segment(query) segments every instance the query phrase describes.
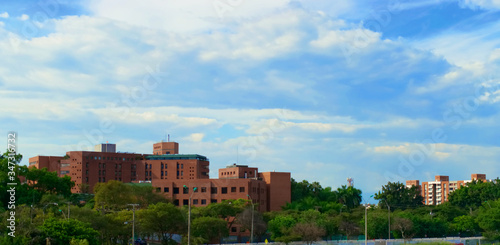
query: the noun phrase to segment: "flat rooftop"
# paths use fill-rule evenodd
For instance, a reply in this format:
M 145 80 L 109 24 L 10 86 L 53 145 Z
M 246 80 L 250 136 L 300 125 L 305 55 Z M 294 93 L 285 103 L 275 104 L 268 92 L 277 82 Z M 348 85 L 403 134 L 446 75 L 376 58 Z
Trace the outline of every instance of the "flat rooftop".
M 145 156 L 145 159 L 148 160 L 187 160 L 191 159 L 193 160 L 208 161 L 208 158 L 202 155 L 194 154 L 167 154 L 163 155 L 151 155 Z

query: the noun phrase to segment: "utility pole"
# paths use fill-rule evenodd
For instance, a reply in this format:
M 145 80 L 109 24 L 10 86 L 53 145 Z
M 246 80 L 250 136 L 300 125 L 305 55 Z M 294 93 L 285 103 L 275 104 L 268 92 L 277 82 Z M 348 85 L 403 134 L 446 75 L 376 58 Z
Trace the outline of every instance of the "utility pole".
M 70 206 L 71 202 L 67 202 L 68 206 L 68 215 L 67 219 L 69 220 L 70 216 Z
M 368 204 L 366 204 L 365 207 L 365 245 L 367 245 L 367 235 L 368 237 L 367 230 L 367 216 Z
M 135 239 L 135 207 L 139 205 L 140 204 L 126 204 L 132 206 L 133 208 L 133 220 L 132 235 L 132 244 L 134 243 Z
M 191 245 L 190 233 L 191 227 L 191 203 L 193 194 L 197 191 L 197 187 L 194 187 L 192 192 L 189 198 L 188 209 L 188 245 Z M 188 188 L 185 184 L 184 187 L 184 188 Z
M 251 201 L 252 209 L 251 226 L 251 230 L 250 243 L 253 243 L 254 227 L 254 205 L 253 200 L 250 195 L 247 195 L 247 197 L 249 197 Z
M 391 228 L 390 221 L 390 205 L 389 207 L 388 203 L 386 199 L 385 202 L 388 208 L 388 238 L 390 241 L 391 235 L 391 230 L 390 226 Z

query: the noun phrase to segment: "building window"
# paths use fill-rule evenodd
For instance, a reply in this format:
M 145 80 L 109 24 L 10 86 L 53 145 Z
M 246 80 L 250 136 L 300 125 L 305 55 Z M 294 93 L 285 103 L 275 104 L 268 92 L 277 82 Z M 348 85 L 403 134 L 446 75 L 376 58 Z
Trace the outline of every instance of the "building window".
M 183 194 L 188 194 L 189 192 L 189 188 L 187 187 L 185 188 L 183 188 Z
M 173 194 L 179 194 L 179 188 L 178 187 L 174 187 L 173 192 Z
M 183 176 L 183 171 L 181 171 L 181 176 Z
M 156 190 L 156 192 L 161 192 L 161 187 L 157 187 Z
M 164 172 L 162 170 L 161 175 L 162 178 L 164 176 Z
M 105 180 L 105 177 L 103 177 L 102 180 L 103 182 L 107 182 Z
M 148 172 L 146 170 L 145 175 L 146 176 L 148 176 Z
M 239 189 L 240 193 L 242 192 L 245 192 L 245 187 L 240 187 L 240 191 Z
M 231 192 L 236 192 L 236 187 L 231 187 Z
M 213 194 L 217 194 L 217 187 L 211 187 L 211 193 Z
M 189 205 L 189 199 L 183 199 L 183 205 Z
M 227 187 L 222 187 L 221 190 L 222 195 L 223 194 L 227 194 Z
M 183 164 L 181 164 L 181 169 L 183 169 Z
M 161 163 L 161 169 L 164 169 L 164 165 L 165 164 Z
M 206 187 L 201 187 L 201 192 L 206 192 Z
M 198 199 L 193 199 L 192 202 L 193 205 L 197 205 L 198 203 Z
M 237 228 L 235 227 L 231 227 L 231 232 L 234 232 L 232 233 L 237 232 Z
M 201 199 L 201 203 L 202 205 L 206 205 L 206 199 Z
M 174 199 L 174 204 L 175 206 L 179 206 L 179 201 L 177 198 L 175 201 Z
M 211 199 L 211 203 L 217 203 L 217 199 Z
M 169 191 L 169 187 L 164 187 L 164 192 L 168 193 Z
M 178 169 L 180 164 L 178 162 L 177 165 L 177 169 Z
M 167 176 L 167 171 L 164 171 L 164 175 Z

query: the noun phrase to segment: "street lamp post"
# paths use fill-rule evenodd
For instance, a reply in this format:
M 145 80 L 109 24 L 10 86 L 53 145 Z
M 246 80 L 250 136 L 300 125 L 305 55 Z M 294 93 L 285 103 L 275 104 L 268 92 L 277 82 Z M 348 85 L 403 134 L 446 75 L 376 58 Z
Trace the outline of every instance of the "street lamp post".
M 45 208 L 49 205 L 59 206 L 58 205 L 57 203 L 49 203 L 45 205 L 42 209 L 42 210 L 44 217 L 44 221 L 45 219 Z
M 67 219 L 69 220 L 70 216 L 70 206 L 71 202 L 67 202 L 68 206 L 68 215 Z
M 133 208 L 133 220 L 132 235 L 132 244 L 134 243 L 135 239 L 135 207 L 139 205 L 140 204 L 126 204 L 132 206 Z
M 247 197 L 249 197 L 251 201 L 252 209 L 251 226 L 251 230 L 250 243 L 253 243 L 254 225 L 254 205 L 253 200 L 250 195 L 247 194 Z
M 367 216 L 367 211 L 370 206 L 369 207 L 368 201 L 367 199 L 365 206 L 365 245 L 367 245 L 367 236 L 368 238 L 367 229 L 367 221 L 368 223 Z M 370 198 L 371 198 L 375 195 L 371 195 Z
M 367 216 L 368 204 L 365 204 L 365 245 L 367 245 L 367 235 L 368 237 L 367 230 Z
M 191 203 L 193 194 L 197 191 L 197 187 L 194 187 L 192 192 L 189 198 L 188 209 L 188 245 L 191 245 L 190 233 L 191 227 Z M 185 186 L 184 184 L 184 188 L 187 188 L 186 184 Z
M 388 238 L 390 241 L 391 235 L 390 216 L 390 206 L 388 204 L 386 200 L 385 201 L 385 202 L 388 208 Z

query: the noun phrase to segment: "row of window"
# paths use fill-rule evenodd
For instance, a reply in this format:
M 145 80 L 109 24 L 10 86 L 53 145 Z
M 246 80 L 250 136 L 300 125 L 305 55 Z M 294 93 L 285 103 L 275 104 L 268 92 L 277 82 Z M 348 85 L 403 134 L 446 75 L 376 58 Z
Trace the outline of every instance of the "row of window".
M 117 160 L 128 161 L 132 161 L 135 159 L 131 158 L 127 158 L 113 157 L 102 157 L 101 159 L 101 156 L 90 156 L 90 159 L 97 160 L 115 160 L 119 161 Z M 86 156 L 86 160 L 89 160 L 89 156 Z
M 218 192 L 218 187 L 210 187 L 210 193 L 215 194 L 219 193 Z M 220 190 L 221 194 L 227 194 L 228 192 L 228 187 L 220 187 Z M 198 190 L 203 193 L 207 192 L 207 187 L 201 187 L 200 189 L 196 188 L 198 189 L 194 192 L 198 192 Z M 178 187 L 174 187 L 173 190 L 173 194 L 179 194 L 180 192 L 180 188 Z M 236 193 L 237 191 L 237 187 L 230 187 L 230 192 L 232 193 Z M 187 188 L 182 188 L 183 195 L 184 194 L 189 194 L 189 189 Z M 164 187 L 162 192 L 169 193 L 170 190 L 169 187 Z M 245 192 L 245 187 L 239 187 L 239 191 L 240 193 Z M 157 187 L 156 190 L 157 192 L 161 192 L 161 187 Z

